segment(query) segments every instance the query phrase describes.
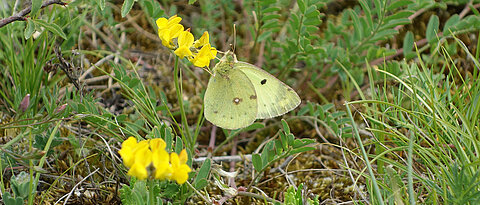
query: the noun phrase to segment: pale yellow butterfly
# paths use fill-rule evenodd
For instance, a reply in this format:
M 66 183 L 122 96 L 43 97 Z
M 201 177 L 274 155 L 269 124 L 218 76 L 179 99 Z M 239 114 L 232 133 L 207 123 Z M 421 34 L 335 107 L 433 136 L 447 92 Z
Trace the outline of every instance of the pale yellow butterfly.
M 300 98 L 294 90 L 267 72 L 258 67 L 245 62 L 237 61 L 235 54 L 228 51 L 213 69 L 213 74 L 210 78 L 204 98 L 204 110 L 205 118 L 213 124 L 226 129 L 236 129 L 246 127 L 251 124 L 257 119 L 263 119 L 270 118 L 282 115 L 296 108 L 301 102 Z

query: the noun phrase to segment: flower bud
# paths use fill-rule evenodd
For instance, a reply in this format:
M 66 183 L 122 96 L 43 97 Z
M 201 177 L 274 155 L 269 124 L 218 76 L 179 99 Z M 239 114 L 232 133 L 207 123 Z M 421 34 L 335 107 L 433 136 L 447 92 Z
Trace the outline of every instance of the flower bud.
M 56 108 L 55 113 L 56 114 L 60 113 L 65 110 L 65 109 L 68 104 L 66 103 Z
M 20 104 L 20 105 L 19 109 L 23 112 L 25 112 L 27 109 L 29 105 L 30 101 L 30 94 L 27 94 L 23 99 Z

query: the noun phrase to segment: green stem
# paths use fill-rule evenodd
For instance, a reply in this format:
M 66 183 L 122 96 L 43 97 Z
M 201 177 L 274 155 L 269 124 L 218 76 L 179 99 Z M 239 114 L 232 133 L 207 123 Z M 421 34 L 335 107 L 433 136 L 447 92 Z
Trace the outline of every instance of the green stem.
M 29 173 L 30 177 L 29 181 L 29 194 L 30 192 L 28 199 L 28 204 L 31 205 L 33 204 L 33 198 L 34 194 L 33 193 L 34 183 L 32 183 L 33 181 L 33 171 L 34 173 L 33 164 L 33 159 L 30 159 L 29 162 Z M 32 142 L 33 142 L 31 130 L 29 130 L 29 142 L 30 152 L 34 151 L 32 150 L 33 146 Z
M 288 76 L 291 66 L 295 63 L 300 52 L 299 49 L 300 51 L 300 40 L 304 17 L 304 16 L 303 12 L 300 18 L 299 25 L 297 33 L 297 37 L 296 41 L 297 45 L 296 45 L 298 50 L 297 51 L 294 55 L 290 58 L 285 67 L 284 66 L 279 76 L 278 77 L 279 79 L 283 79 L 283 81 L 285 77 Z M 302 50 L 301 52 L 304 53 L 303 47 L 301 50 Z
M 42 168 L 46 160 L 47 154 L 48 152 L 54 137 L 61 123 L 61 121 L 58 121 L 56 125 L 50 135 L 45 146 L 44 150 L 43 150 L 45 154 L 43 156 L 40 160 L 39 164 L 38 165 L 39 168 Z M 31 181 L 31 185 L 32 183 L 34 188 L 36 188 L 37 187 L 40 175 L 40 172 L 37 172 L 34 180 L 33 183 Z M 33 199 L 35 196 L 35 195 L 31 189 L 30 192 L 28 203 L 29 205 L 33 204 Z M 33 174 L 33 171 L 30 172 Z
M 382 197 L 379 186 L 378 185 L 369 159 L 365 149 L 363 145 L 363 143 L 357 128 L 356 123 L 352 115 L 350 108 L 350 104 L 349 102 L 345 102 L 347 112 L 348 116 L 349 117 L 352 124 L 352 130 L 354 131 L 354 135 L 357 141 L 366 164 L 368 172 L 369 172 L 370 178 L 378 205 L 379 204 L 385 204 Z
M 183 91 L 181 83 L 179 80 L 179 76 L 181 76 L 181 71 L 178 67 L 179 57 L 177 56 L 175 57 L 174 74 L 174 82 L 176 90 L 177 97 L 181 115 L 181 119 L 182 129 L 179 130 L 183 140 L 185 143 L 188 149 L 193 152 L 193 142 L 189 141 L 191 140 L 188 124 L 184 107 L 183 102 Z
M 3 176 L 3 169 L 2 162 L 3 164 L 1 157 L 0 158 L 0 170 L 2 170 L 0 173 L 0 189 L 1 193 L 5 193 L 5 190 Z
M 155 183 L 153 182 L 156 180 L 152 179 L 147 179 L 148 186 L 149 192 L 149 205 L 155 205 L 154 190 Z
M 191 184 L 187 181 L 186 183 L 190 188 L 192 190 L 205 202 L 208 204 L 212 204 L 213 203 L 200 192 Z

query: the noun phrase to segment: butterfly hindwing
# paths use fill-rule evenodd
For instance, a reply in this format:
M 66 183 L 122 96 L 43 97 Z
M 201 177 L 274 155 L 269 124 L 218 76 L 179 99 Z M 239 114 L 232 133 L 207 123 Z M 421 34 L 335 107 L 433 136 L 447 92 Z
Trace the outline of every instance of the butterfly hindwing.
M 248 78 L 253 85 L 257 96 L 257 119 L 263 119 L 275 117 L 286 113 L 292 110 L 298 106 L 301 102 L 301 101 L 297 93 L 291 88 L 267 72 L 255 66 L 248 63 L 237 61 L 234 65 L 234 69 L 241 70 Z
M 220 127 L 228 129 L 236 129 L 245 127 L 251 124 L 255 121 L 257 114 L 257 104 L 255 88 L 254 87 L 246 75 L 238 69 L 229 69 L 222 73 L 216 73 L 210 78 L 204 99 L 205 104 L 204 113 L 207 120 Z

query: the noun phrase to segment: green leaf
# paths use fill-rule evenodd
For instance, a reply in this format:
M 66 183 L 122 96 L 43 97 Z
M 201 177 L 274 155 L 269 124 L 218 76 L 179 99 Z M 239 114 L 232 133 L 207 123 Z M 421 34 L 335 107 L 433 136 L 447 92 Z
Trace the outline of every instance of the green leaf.
M 303 24 L 306 25 L 320 26 L 319 25 L 323 22 L 320 19 L 316 18 L 312 18 L 304 20 Z
M 449 18 L 445 23 L 443 30 L 444 35 L 450 34 L 450 30 L 454 31 L 455 30 L 454 28 L 456 24 L 460 21 L 460 18 L 458 14 L 455 14 Z
M 278 22 L 278 20 L 274 20 L 270 21 L 266 23 L 261 26 L 262 29 L 267 29 L 272 28 L 279 27 Z
M 434 15 L 432 15 L 428 23 L 426 33 L 426 37 L 428 42 L 431 43 L 437 40 L 437 34 L 439 30 L 439 20 L 438 16 Z
M 352 18 L 354 29 L 355 30 L 354 34 L 357 38 L 358 39 L 362 39 L 363 35 L 363 28 L 359 19 L 358 15 L 353 10 L 349 9 L 350 17 Z
M 281 16 L 278 14 L 269 14 L 271 15 L 267 15 L 263 16 L 261 20 L 265 22 L 272 19 L 279 19 Z
M 290 17 L 290 26 L 295 29 L 297 29 L 298 28 L 300 23 L 299 21 L 300 21 L 298 16 L 296 14 L 292 14 Z
M 407 53 L 411 52 L 413 50 L 414 44 L 414 37 L 412 32 L 410 31 L 408 31 L 405 36 L 404 38 L 403 45 L 403 50 L 404 56 L 407 56 Z
M 195 0 L 189 0 L 188 3 L 189 4 L 191 5 L 195 3 L 197 1 Z
M 196 189 L 201 189 L 206 186 L 206 180 L 211 168 L 211 159 L 207 158 L 203 163 L 193 183 Z M 205 180 L 205 184 L 201 181 Z
M 267 7 L 270 6 L 276 2 L 276 0 L 262 0 L 261 2 L 260 0 L 260 5 L 263 6 Z
M 272 161 L 276 158 L 276 152 L 275 141 L 270 141 L 269 145 L 268 143 L 267 146 L 267 154 L 268 152 L 267 159 L 267 163 L 266 161 L 265 165 Z
M 330 121 L 327 122 L 327 123 L 331 129 L 332 129 L 334 133 L 338 133 L 339 127 L 337 123 L 336 125 L 336 122 L 332 120 Z
M 302 194 L 303 190 L 302 192 L 303 188 L 303 183 L 301 183 L 297 189 L 296 195 L 297 201 L 298 199 L 298 204 L 304 204 L 302 195 L 303 193 Z
M 302 14 L 304 14 L 306 10 L 306 6 L 304 1 L 302 0 L 297 0 L 297 3 L 300 10 Z
M 164 139 L 166 143 L 166 148 L 167 152 L 170 152 L 172 148 L 173 142 L 173 135 L 171 131 L 171 128 L 164 125 L 163 124 L 161 128 L 162 134 L 163 137 L 164 135 Z
M 290 129 L 287 122 L 283 119 L 281 121 L 283 129 L 285 133 L 286 134 L 290 134 Z
M 63 31 L 58 25 L 52 22 L 47 22 L 43 20 L 39 19 L 33 20 L 33 19 L 31 20 L 36 22 L 34 23 L 37 24 L 45 28 L 49 31 L 61 37 L 66 40 L 67 38 L 66 34 Z
M 98 3 L 99 6 L 102 11 L 105 9 L 105 0 L 99 0 Z
M 122 6 L 121 10 L 121 14 L 122 18 L 126 16 L 129 13 L 133 6 L 134 2 L 134 0 L 125 0 Z
M 255 123 L 251 125 L 243 129 L 242 129 L 238 131 L 245 132 L 246 132 L 254 130 L 260 129 L 265 127 L 265 125 L 261 123 Z
M 280 137 L 280 141 L 282 144 L 283 149 L 286 149 L 284 150 L 288 149 L 288 140 L 286 135 L 284 134 L 286 133 L 281 132 L 279 133 Z
M 387 7 L 387 11 L 392 11 L 400 7 L 406 6 L 415 2 L 411 0 L 402 0 L 400 1 L 392 1 Z
M 373 0 L 373 2 L 375 6 L 376 11 L 376 15 L 380 16 L 381 14 L 382 16 L 382 11 L 383 9 L 382 4 L 383 6 L 382 2 L 384 1 L 378 0 Z
M 275 146 L 277 155 L 279 155 L 283 153 L 283 144 L 281 140 L 275 140 Z
M 193 184 L 195 188 L 199 190 L 199 189 L 203 189 L 204 188 L 208 185 L 208 181 L 205 179 L 198 179 L 200 180 L 195 180 L 197 181 Z
M 146 182 L 143 180 L 137 180 L 134 185 L 131 193 L 132 195 L 133 200 L 135 203 L 133 204 L 146 204 L 146 200 L 148 200 L 148 192 L 146 186 Z
M 42 5 L 42 0 L 32 0 L 31 3 L 32 1 L 30 16 L 36 16 L 36 15 L 40 9 Z
M 261 42 L 263 41 L 272 35 L 273 32 L 271 31 L 267 31 L 261 34 L 260 35 L 257 40 L 259 41 L 257 42 Z
M 262 169 L 263 165 L 262 160 L 259 154 L 255 153 L 256 154 L 252 154 L 252 161 L 254 168 L 257 172 L 260 172 Z
M 381 26 L 380 30 L 393 28 L 399 25 L 404 25 L 409 24 L 412 22 L 407 18 L 401 18 L 403 19 L 398 19 L 392 20 L 388 22 Z
M 371 14 L 371 10 L 369 6 L 368 7 L 368 3 L 364 0 L 360 0 L 359 2 L 365 14 L 365 18 L 367 22 L 369 28 L 372 28 L 373 24 L 373 19 Z
M 408 20 L 408 17 L 412 15 L 414 12 L 415 11 L 407 10 L 403 10 L 401 11 L 400 11 L 394 14 L 387 17 L 386 17 L 384 21 L 387 22 L 391 21 L 392 20 L 398 19 L 405 18 Z
M 143 4 L 145 8 L 147 13 L 149 16 L 153 16 L 154 11 L 154 7 L 152 1 L 143 1 Z
M 372 39 L 372 41 L 384 40 L 392 37 L 397 34 L 398 34 L 398 31 L 394 29 L 385 29 L 387 30 L 383 30 L 375 34 L 375 35 Z
M 274 12 L 282 10 L 281 9 L 277 7 L 269 7 L 264 9 L 263 8 L 262 13 L 267 13 Z
M 3 193 L 2 197 L 3 201 L 5 204 L 6 205 L 22 205 L 24 200 L 23 198 L 19 197 L 14 198 L 9 192 L 4 192 L 6 193 Z
M 24 34 L 25 39 L 29 39 L 33 34 L 35 30 L 35 22 L 32 20 L 27 20 L 27 24 L 25 29 Z
M 178 154 L 182 151 L 183 147 L 182 139 L 178 136 L 176 137 L 175 146 L 175 152 Z
M 271 143 L 273 143 L 273 141 L 269 141 L 265 146 L 262 151 L 260 156 L 262 160 L 262 165 L 264 166 L 268 164 L 270 156 L 269 157 L 270 152 L 269 151 Z
M 27 198 L 29 194 L 29 190 L 30 182 L 29 174 L 23 171 L 22 172 L 13 177 L 10 181 L 11 183 L 11 187 L 16 197 L 25 198 Z

